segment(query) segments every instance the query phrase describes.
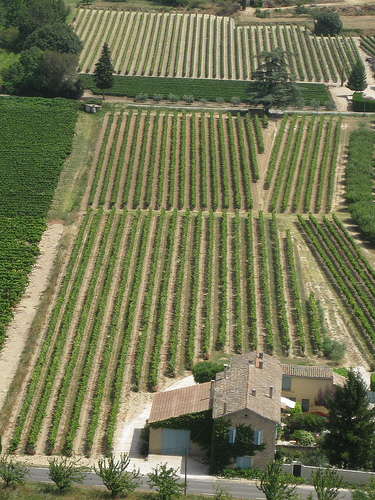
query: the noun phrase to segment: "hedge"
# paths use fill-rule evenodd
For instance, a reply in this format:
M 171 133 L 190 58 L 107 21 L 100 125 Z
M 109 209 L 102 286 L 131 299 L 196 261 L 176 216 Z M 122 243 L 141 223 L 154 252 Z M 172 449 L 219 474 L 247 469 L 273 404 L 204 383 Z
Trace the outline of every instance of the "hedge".
M 229 102 L 234 97 L 238 97 L 242 102 L 246 102 L 246 92 L 252 82 L 244 81 L 180 78 L 151 77 L 139 76 L 132 76 L 114 75 L 114 86 L 106 92 L 108 95 L 119 96 L 125 96 L 130 98 L 134 98 L 140 94 L 147 94 L 150 99 L 155 94 L 161 94 L 166 99 L 169 94 L 176 94 L 181 101 L 183 95 L 192 95 L 195 100 L 200 100 L 215 101 L 219 98 L 224 99 L 225 102 Z M 321 103 L 325 103 L 332 100 L 325 84 L 303 83 L 296 83 L 297 87 L 300 91 L 303 99 L 306 105 L 312 100 L 317 100 Z M 80 74 L 85 89 L 89 89 L 95 94 L 102 94 L 102 91 L 94 85 L 93 75 Z
M 364 99 L 361 93 L 357 92 L 356 91 L 353 95 L 353 111 L 358 112 L 375 112 L 375 100 Z

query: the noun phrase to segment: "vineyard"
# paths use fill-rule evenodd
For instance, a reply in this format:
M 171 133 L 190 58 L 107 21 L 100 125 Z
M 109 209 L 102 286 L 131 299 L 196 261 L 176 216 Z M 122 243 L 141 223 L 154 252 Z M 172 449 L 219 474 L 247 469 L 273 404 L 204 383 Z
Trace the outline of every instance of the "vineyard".
M 338 82 L 341 74 L 348 76 L 354 63 L 359 57 L 357 45 L 352 36 L 316 37 L 298 25 L 276 25 L 236 26 L 233 19 L 205 14 L 166 13 L 141 11 L 103 10 L 83 8 L 77 10 L 74 22 L 76 32 L 85 45 L 80 57 L 79 71 L 92 74 L 104 43 L 108 42 L 116 74 L 123 75 L 156 76 L 240 80 L 249 80 L 253 71 L 258 67 L 258 56 L 262 51 L 273 50 L 280 47 L 289 54 L 288 61 L 291 72 L 298 81 L 315 82 Z
M 93 165 L 91 190 L 87 199 L 87 205 L 96 208 L 103 206 L 106 210 L 112 207 L 134 209 L 168 209 L 236 210 L 259 209 L 261 202 L 264 209 L 285 212 L 323 212 L 330 211 L 332 199 L 341 128 L 341 118 L 321 116 L 285 116 L 283 120 L 273 121 L 267 129 L 263 127 L 257 115 L 253 119 L 247 114 L 214 112 L 144 111 L 135 107 L 122 111 L 117 111 L 106 115 L 98 143 L 97 162 Z
M 316 311 L 318 306 L 313 292 L 317 283 L 304 283 L 297 245 L 309 246 L 324 277 L 326 286 L 332 287 L 337 301 L 353 315 L 352 342 L 371 355 L 375 350 L 374 272 L 344 227 L 336 217 L 319 221 L 312 216 L 307 220 L 300 216 L 289 221 L 288 227 L 281 230 L 278 216 L 259 213 L 230 214 L 225 211 L 219 216 L 211 212 L 170 211 L 104 211 L 89 210 L 81 219 L 80 230 L 73 248 L 53 311 L 46 324 L 39 357 L 28 382 L 18 396 L 22 404 L 12 418 L 4 437 L 12 451 L 94 454 L 103 453 L 114 446 L 115 425 L 121 402 L 130 390 L 156 390 L 165 374 L 176 375 L 181 368 L 187 368 L 213 350 L 222 348 L 227 352 L 243 352 L 255 348 L 284 356 L 320 353 L 322 342 L 322 329 Z
M 38 100 L 22 99 L 16 100 L 3 98 L 0 102 L 0 135 L 2 139 L 0 145 L 0 279 L 0 348 L 6 336 L 5 327 L 13 317 L 12 309 L 19 300 L 28 282 L 28 276 L 35 261 L 35 256 L 39 254 L 38 243 L 46 227 L 45 218 L 50 205 L 64 160 L 70 152 L 76 117 L 75 106 L 62 100 Z

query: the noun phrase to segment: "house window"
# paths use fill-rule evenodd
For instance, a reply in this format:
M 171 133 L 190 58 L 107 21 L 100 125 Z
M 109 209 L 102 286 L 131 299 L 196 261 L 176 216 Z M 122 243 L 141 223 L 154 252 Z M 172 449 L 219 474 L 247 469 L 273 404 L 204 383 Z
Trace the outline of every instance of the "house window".
M 309 399 L 302 399 L 302 405 L 301 403 L 302 412 L 308 412 L 309 410 Z
M 257 445 L 261 445 L 262 443 L 262 431 L 260 430 L 261 431 L 254 430 L 254 444 Z
M 291 387 L 292 377 L 290 376 L 283 375 L 282 378 L 282 390 L 289 391 L 291 391 Z
M 247 469 L 251 468 L 252 461 L 252 457 L 250 456 L 245 456 L 241 457 L 236 457 L 236 467 L 239 468 L 243 469 Z
M 230 444 L 234 444 L 235 443 L 236 429 L 232 428 L 230 428 L 229 431 L 229 442 Z

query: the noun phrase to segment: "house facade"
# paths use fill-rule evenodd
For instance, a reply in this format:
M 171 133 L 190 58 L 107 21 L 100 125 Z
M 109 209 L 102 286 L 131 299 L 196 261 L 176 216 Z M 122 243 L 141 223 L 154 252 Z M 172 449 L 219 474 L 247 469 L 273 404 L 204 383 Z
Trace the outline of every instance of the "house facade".
M 333 372 L 332 368 L 328 367 L 310 366 L 282 364 L 282 396 L 301 404 L 302 410 L 304 412 L 328 414 L 328 410 L 323 406 L 316 405 L 314 401 L 320 390 L 324 390 L 333 391 L 336 385 L 344 386 L 346 379 L 342 376 Z

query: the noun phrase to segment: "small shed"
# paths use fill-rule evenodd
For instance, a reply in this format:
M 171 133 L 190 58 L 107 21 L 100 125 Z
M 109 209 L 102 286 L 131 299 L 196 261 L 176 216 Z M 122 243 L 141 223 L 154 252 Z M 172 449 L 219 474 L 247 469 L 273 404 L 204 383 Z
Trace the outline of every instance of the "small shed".
M 96 113 L 96 112 L 101 110 L 101 106 L 96 104 L 91 104 L 85 103 L 85 111 L 88 113 Z

